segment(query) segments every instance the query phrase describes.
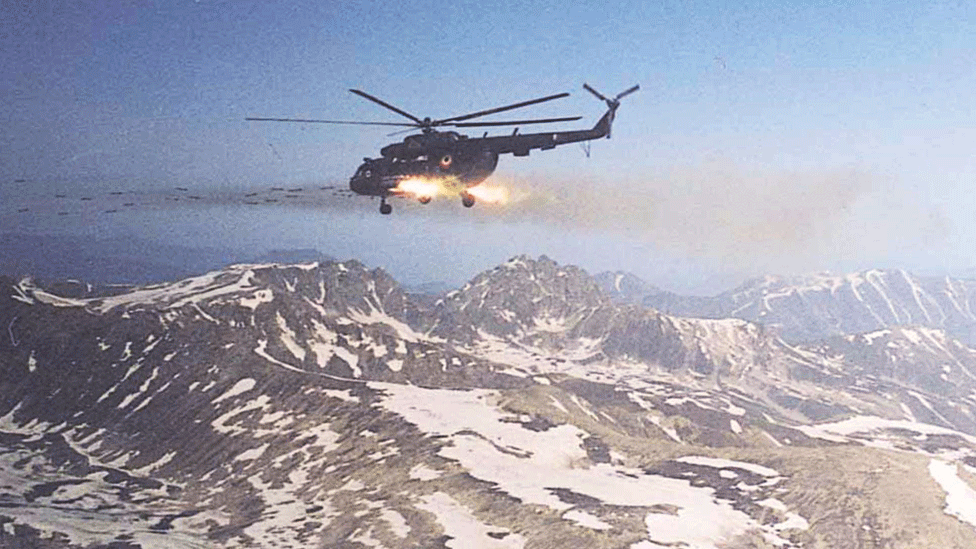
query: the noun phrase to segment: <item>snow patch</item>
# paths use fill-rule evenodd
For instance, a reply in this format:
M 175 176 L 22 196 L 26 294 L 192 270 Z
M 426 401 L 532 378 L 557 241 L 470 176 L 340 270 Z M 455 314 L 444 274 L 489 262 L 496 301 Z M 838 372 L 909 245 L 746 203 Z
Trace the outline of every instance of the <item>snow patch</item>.
M 380 513 L 384 520 L 389 524 L 391 529 L 394 534 L 401 539 L 407 538 L 411 530 L 402 514 L 392 509 L 385 509 Z
M 464 549 L 475 547 L 486 549 L 522 549 L 525 544 L 525 538 L 520 534 L 508 533 L 499 539 L 488 535 L 504 533 L 506 529 L 486 525 L 473 515 L 469 509 L 459 503 L 451 496 L 442 492 L 437 492 L 433 494 L 421 496 L 422 503 L 418 504 L 418 508 L 434 514 L 443 528 L 446 535 L 452 538 L 444 544 L 451 549 Z
M 409 478 L 413 480 L 428 481 L 440 478 L 441 475 L 440 471 L 432 469 L 421 463 L 414 466 L 409 472 Z
M 159 459 L 141 468 L 133 470 L 133 473 L 144 476 L 148 476 L 152 474 L 152 472 L 162 467 L 167 464 L 175 458 L 178 453 L 174 450 L 167 453 Z
M 240 306 L 254 310 L 260 305 L 264 303 L 269 303 L 273 301 L 274 295 L 271 289 L 264 289 L 256 291 L 251 297 L 243 297 L 238 300 Z
M 256 289 L 253 284 L 254 272 L 238 265 L 221 271 L 216 271 L 174 283 L 150 286 L 115 296 L 83 300 L 85 304 L 95 311 L 103 313 L 120 306 L 147 305 L 161 306 L 165 309 L 177 309 L 189 304 L 197 304 L 224 295 L 245 292 L 251 292 Z
M 651 414 L 647 416 L 653 424 L 659 428 L 673 440 L 679 443 L 684 443 L 680 437 L 675 429 L 668 427 L 664 425 L 661 417 Z
M 431 389 L 387 383 L 372 382 L 368 385 L 385 393 L 378 405 L 401 416 L 425 433 L 448 437 L 452 444 L 441 448 L 439 456 L 458 462 L 473 477 L 497 485 L 499 489 L 527 504 L 544 505 L 556 511 L 570 511 L 574 506 L 561 500 L 552 490 L 562 488 L 597 499 L 606 504 L 636 507 L 670 505 L 680 510 L 677 515 L 649 515 L 646 522 L 651 539 L 658 539 L 658 526 L 665 532 L 677 533 L 674 541 L 710 540 L 713 544 L 728 540 L 741 533 L 762 527 L 744 513 L 733 509 L 728 502 L 716 500 L 712 488 L 692 486 L 689 481 L 652 475 L 637 469 L 603 463 L 591 464 L 581 444 L 587 433 L 571 425 L 561 425 L 539 432 L 526 429 L 519 424 L 510 422 L 510 415 L 497 408 L 501 395 L 496 391 Z M 775 473 L 770 469 L 742 462 L 722 461 L 738 468 Z M 472 540 L 465 547 L 484 546 Z
M 347 363 L 353 372 L 353 376 L 358 378 L 362 376 L 362 371 L 358 364 L 358 356 L 344 347 L 337 347 L 333 348 L 335 356 Z
M 976 527 L 976 493 L 971 486 L 958 476 L 958 469 L 956 464 L 951 464 L 941 460 L 934 459 L 929 462 L 929 473 L 946 493 L 946 502 L 945 513 L 955 517 L 971 526 Z
M 296 340 L 296 334 L 288 325 L 285 319 L 281 314 L 276 312 L 276 322 L 281 332 L 281 341 L 288 351 L 300 362 L 304 361 L 306 354 L 305 349 L 300 346 Z
M 585 527 L 597 530 L 607 530 L 613 527 L 597 517 L 582 510 L 574 509 L 563 514 L 562 517 L 567 520 L 571 520 Z
M 57 307 L 82 307 L 86 305 L 86 301 L 84 300 L 68 298 L 55 295 L 44 291 L 38 288 L 32 288 L 31 293 L 32 297 L 43 303 Z
M 243 452 L 238 455 L 234 458 L 234 461 L 248 461 L 255 460 L 261 457 L 264 453 L 269 447 L 271 443 L 266 443 L 263 445 Z
M 913 421 L 886 419 L 874 416 L 856 416 L 851 418 L 831 423 L 794 427 L 808 436 L 836 442 L 852 442 L 847 436 L 857 434 L 868 433 L 890 429 L 900 429 L 907 430 L 922 434 L 947 435 L 952 435 L 960 437 L 972 444 L 976 445 L 976 437 L 947 428 Z
M 248 428 L 229 424 L 231 419 L 237 416 L 253 410 L 268 410 L 271 399 L 266 395 L 261 395 L 253 401 L 248 402 L 241 407 L 233 409 L 221 415 L 211 422 L 211 425 L 215 431 L 225 434 L 235 435 L 249 432 Z
M 363 312 L 357 309 L 351 309 L 349 313 L 349 318 L 358 323 L 366 325 L 377 324 L 384 324 L 393 328 L 401 339 L 412 342 L 428 340 L 430 339 L 417 333 L 405 323 L 373 308 L 367 313 Z
M 216 404 L 228 399 L 251 390 L 255 387 L 256 381 L 251 378 L 243 378 L 237 382 L 226 392 L 211 403 Z
M 769 477 L 776 477 L 780 476 L 776 470 L 756 464 L 720 458 L 715 458 L 703 456 L 686 456 L 673 460 L 679 462 L 721 469 L 728 468 L 736 468 L 746 470 L 759 475 Z
M 359 397 L 350 393 L 349 390 L 326 389 L 322 389 L 321 392 L 328 396 L 340 399 L 349 402 L 355 403 L 359 403 L 360 401 Z
M 267 351 L 267 340 L 258 340 L 258 347 L 254 349 L 254 353 L 268 361 L 283 368 L 296 372 L 305 373 L 305 371 L 292 365 L 283 362 L 271 356 Z

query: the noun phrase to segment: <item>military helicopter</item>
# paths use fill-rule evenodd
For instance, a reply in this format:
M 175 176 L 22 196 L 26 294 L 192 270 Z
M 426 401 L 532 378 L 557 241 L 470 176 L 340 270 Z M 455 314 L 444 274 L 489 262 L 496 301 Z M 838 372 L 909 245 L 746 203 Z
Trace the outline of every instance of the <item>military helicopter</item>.
M 518 126 L 580 120 L 581 116 L 507 121 L 467 122 L 473 119 L 566 97 L 570 93 L 561 93 L 504 106 L 442 119 L 420 118 L 358 89 L 348 90 L 406 118 L 411 122 L 375 122 L 282 118 L 247 117 L 247 121 L 259 121 L 394 126 L 420 129 L 421 133 L 407 136 L 401 141 L 381 148 L 380 158 L 365 158 L 350 180 L 349 189 L 359 195 L 380 197 L 380 213 L 386 215 L 392 213 L 392 206 L 386 201 L 390 197 L 412 197 L 424 204 L 429 203 L 439 189 L 447 189 L 458 194 L 464 206 L 471 208 L 477 200 L 471 190 L 494 173 L 500 154 L 511 153 L 515 156 L 526 156 L 534 149 L 548 150 L 560 145 L 610 137 L 612 124 L 620 99 L 638 90 L 638 84 L 609 99 L 584 82 L 583 88 L 607 104 L 608 110 L 591 129 L 525 134 L 518 134 Z M 452 131 L 438 131 L 442 127 L 494 127 L 517 126 L 511 135 L 470 137 Z

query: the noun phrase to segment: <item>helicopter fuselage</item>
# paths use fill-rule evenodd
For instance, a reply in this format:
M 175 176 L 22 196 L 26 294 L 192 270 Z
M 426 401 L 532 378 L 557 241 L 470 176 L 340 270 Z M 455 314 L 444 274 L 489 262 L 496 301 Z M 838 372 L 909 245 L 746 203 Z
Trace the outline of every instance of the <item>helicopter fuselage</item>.
M 517 129 L 510 135 L 471 138 L 452 131 L 430 131 L 408 136 L 401 142 L 388 145 L 381 149 L 381 157 L 376 159 L 366 158 L 350 180 L 350 189 L 359 195 L 377 196 L 384 200 L 391 196 L 414 196 L 424 203 L 429 201 L 428 197 L 403 188 L 401 184 L 406 180 L 419 179 L 461 195 L 463 203 L 470 208 L 475 199 L 464 190 L 477 185 L 490 176 L 497 166 L 499 155 L 511 153 L 515 156 L 527 156 L 532 149 L 548 150 L 560 145 L 591 140 L 609 136 L 617 105 L 614 103 L 592 129 L 520 134 Z
M 421 179 L 460 193 L 465 189 L 479 184 L 493 174 L 498 162 L 498 153 L 485 146 L 477 139 L 470 139 L 455 132 L 430 132 L 409 136 L 400 143 L 391 144 L 381 149 L 381 158 L 365 158 L 350 180 L 350 189 L 360 195 L 385 197 L 411 194 L 400 189 L 400 184 L 407 179 Z

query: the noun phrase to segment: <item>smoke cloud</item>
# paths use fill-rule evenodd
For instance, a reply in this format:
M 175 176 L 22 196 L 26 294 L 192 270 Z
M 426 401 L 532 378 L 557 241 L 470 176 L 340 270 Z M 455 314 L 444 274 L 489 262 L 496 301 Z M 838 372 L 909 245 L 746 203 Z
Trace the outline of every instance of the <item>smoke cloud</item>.
M 539 180 L 519 182 L 510 204 L 491 213 L 508 220 L 530 220 L 567 228 L 618 232 L 629 237 L 644 240 L 663 248 L 688 254 L 740 260 L 755 256 L 792 251 L 822 242 L 837 224 L 847 217 L 858 198 L 870 188 L 870 178 L 855 172 L 829 172 L 818 174 L 748 172 L 727 166 L 711 165 L 678 170 L 664 176 L 610 181 L 582 180 Z
M 745 271 L 764 270 L 822 269 L 825 264 L 854 263 L 861 259 L 871 260 L 915 241 L 919 246 L 931 244 L 948 233 L 943 214 L 892 191 L 893 185 L 882 177 L 851 169 L 798 172 L 748 170 L 729 164 L 715 163 L 677 169 L 667 174 L 643 178 L 637 177 L 608 181 L 592 178 L 534 179 L 509 182 L 489 180 L 510 187 L 511 203 L 498 207 L 477 207 L 464 215 L 474 214 L 487 221 L 532 222 L 559 229 L 607 232 L 646 243 L 664 252 L 702 259 Z M 898 216 L 888 215 L 896 209 Z

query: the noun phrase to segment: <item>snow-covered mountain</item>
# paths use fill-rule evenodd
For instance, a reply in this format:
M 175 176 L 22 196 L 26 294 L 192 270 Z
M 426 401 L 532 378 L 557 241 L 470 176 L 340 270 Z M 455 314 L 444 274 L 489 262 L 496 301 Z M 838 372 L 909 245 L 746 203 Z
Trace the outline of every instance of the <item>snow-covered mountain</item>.
M 257 255 L 253 252 L 226 248 L 197 247 L 185 244 L 166 243 L 129 235 L 104 238 L 94 238 L 61 234 L 44 235 L 4 232 L 0 232 L 0 275 L 18 277 L 28 274 L 35 278 L 48 281 L 81 280 L 96 286 L 111 284 L 148 284 L 180 279 L 235 263 L 306 263 L 333 259 L 317 250 L 311 249 L 270 250 Z
M 352 262 L 296 265 L 240 265 L 176 282 L 97 295 L 87 292 L 66 296 L 23 280 L 0 280 L 0 546 L 29 547 L 603 547 L 643 549 L 663 547 L 972 547 L 976 537 L 967 478 L 976 471 L 972 349 L 936 332 L 849 337 L 814 346 L 791 346 L 760 325 L 743 320 L 680 318 L 636 305 L 616 304 L 584 270 L 521 256 L 482 274 L 435 303 L 415 302 L 387 273 Z
M 976 423 L 965 407 L 958 406 L 959 401 L 976 405 L 976 385 L 976 351 L 940 330 L 921 327 L 896 327 L 857 335 L 838 336 L 807 347 L 810 351 L 844 361 L 846 370 L 860 377 L 885 380 L 901 385 L 907 398 L 900 399 L 909 416 L 934 425 L 953 426 L 974 433 Z M 939 395 L 951 398 L 934 400 L 926 395 Z
M 902 270 L 871 270 L 843 275 L 820 274 L 790 277 L 768 276 L 751 280 L 737 288 L 712 297 L 682 296 L 649 288 L 644 291 L 617 291 L 613 294 L 619 299 L 642 304 L 672 314 L 710 318 L 741 318 L 773 327 L 781 337 L 793 342 L 817 340 L 836 335 L 860 333 L 898 326 L 920 326 L 943 329 L 969 344 L 976 343 L 976 280 L 947 277 L 919 277 Z M 622 273 L 605 273 L 598 278 L 606 291 L 614 291 L 613 281 L 626 275 Z M 642 288 L 642 283 L 630 274 L 637 281 L 631 280 L 627 288 Z
M 595 274 L 594 279 L 607 296 L 617 302 L 630 303 L 641 303 L 646 296 L 661 294 L 663 290 L 645 281 L 632 273 L 621 271 L 607 272 Z

